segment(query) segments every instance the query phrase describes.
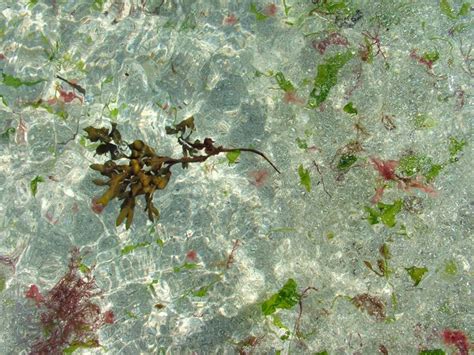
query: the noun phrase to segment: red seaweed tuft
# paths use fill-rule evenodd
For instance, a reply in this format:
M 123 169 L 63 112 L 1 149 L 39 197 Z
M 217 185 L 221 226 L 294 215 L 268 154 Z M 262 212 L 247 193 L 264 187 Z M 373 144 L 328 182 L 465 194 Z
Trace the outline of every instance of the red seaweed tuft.
M 381 177 L 382 177 L 386 180 L 397 180 L 396 174 L 395 173 L 395 169 L 398 167 L 399 163 L 398 161 L 392 160 L 383 161 L 383 160 L 373 157 L 371 157 L 371 160 L 375 168 L 379 173 Z
M 255 170 L 250 172 L 249 175 L 250 179 L 250 183 L 258 188 L 259 188 L 265 185 L 267 181 L 269 176 L 269 172 L 265 169 L 258 169 L 260 170 Z
M 92 302 L 92 298 L 101 294 L 89 269 L 85 268 L 83 274 L 79 271 L 81 264 L 80 252 L 76 247 L 72 252 L 67 272 L 50 291 L 43 296 L 36 285 L 31 285 L 25 296 L 35 301 L 36 305 L 41 307 L 43 311 L 40 316 L 40 324 L 49 338 L 38 340 L 32 347 L 31 354 L 51 354 L 62 353 L 67 347 L 96 347 L 100 346 L 96 333 L 104 324 L 113 324 L 115 315 L 109 310 L 103 313 L 98 305 Z
M 284 95 L 283 100 L 285 103 L 290 104 L 303 105 L 305 104 L 305 100 L 296 95 L 295 91 L 286 91 Z
M 324 54 L 328 46 L 331 45 L 348 46 L 349 44 L 347 38 L 343 36 L 338 33 L 334 32 L 335 33 L 332 33 L 327 37 L 319 41 L 314 40 L 312 43 L 313 48 L 317 49 L 318 50 L 320 54 Z
M 188 251 L 186 255 L 186 259 L 187 259 L 194 262 L 195 261 L 196 261 L 198 256 L 196 251 L 195 250 L 191 250 L 189 251 Z
M 425 65 L 428 69 L 432 69 L 433 67 L 434 61 L 423 57 L 418 55 L 416 50 L 414 48 L 410 53 L 410 57 L 415 60 L 419 63 Z
M 224 16 L 223 24 L 227 26 L 232 26 L 238 23 L 238 18 L 233 14 L 228 14 L 225 18 Z M 165 109 L 164 107 L 161 108 Z
M 457 330 L 445 329 L 442 333 L 442 337 L 445 344 L 450 345 L 454 345 L 459 350 L 459 354 L 462 355 L 468 355 L 469 353 L 469 341 L 467 336 L 461 330 Z
M 40 292 L 38 287 L 34 284 L 33 283 L 25 294 L 25 297 L 30 299 L 34 300 L 37 306 L 38 306 L 44 301 L 44 297 L 43 296 Z
M 91 202 L 91 208 L 94 213 L 98 214 L 102 213 L 105 207 L 104 205 L 98 202 L 99 198 L 100 197 L 94 197 Z
M 375 157 L 370 157 L 371 161 L 374 167 L 378 172 L 380 177 L 378 186 L 376 188 L 375 194 L 370 201 L 374 204 L 380 202 L 383 196 L 386 186 L 383 181 L 394 181 L 398 182 L 398 188 L 407 191 L 414 188 L 422 191 L 432 196 L 436 196 L 436 190 L 430 185 L 423 182 L 422 177 L 419 176 L 415 177 L 404 177 L 397 175 L 396 170 L 400 163 L 396 160 L 385 160 L 385 161 Z
M 271 3 L 266 5 L 263 11 L 264 15 L 271 17 L 276 15 L 278 10 L 278 7 L 273 3 Z

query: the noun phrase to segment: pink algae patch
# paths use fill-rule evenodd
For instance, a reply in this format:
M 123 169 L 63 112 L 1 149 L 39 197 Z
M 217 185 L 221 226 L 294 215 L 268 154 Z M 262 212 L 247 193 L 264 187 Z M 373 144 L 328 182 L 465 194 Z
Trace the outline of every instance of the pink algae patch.
M 374 204 L 379 203 L 382 198 L 384 192 L 385 186 L 386 185 L 384 185 L 376 187 L 376 191 L 374 196 L 372 197 L 371 202 Z
M 415 49 L 413 49 L 410 54 L 410 57 L 415 60 L 419 62 L 418 63 L 425 65 L 428 69 L 432 69 L 433 67 L 434 62 L 426 59 L 421 56 L 418 55 Z
M 197 259 L 197 252 L 195 250 L 191 250 L 187 252 L 186 257 L 188 260 L 192 261 L 196 261 Z
M 38 287 L 34 284 L 33 283 L 25 294 L 25 297 L 33 300 L 34 301 L 38 307 L 40 303 L 43 302 L 44 298 L 40 292 Z
M 320 54 L 324 54 L 328 46 L 332 45 L 347 46 L 349 45 L 348 39 L 338 33 L 334 32 L 335 33 L 332 33 L 327 37 L 319 41 L 314 40 L 312 43 L 313 48 L 314 48 L 318 50 Z
M 420 181 L 418 177 L 414 179 L 408 179 L 410 180 L 400 182 L 400 186 L 406 190 L 408 190 L 411 188 L 416 188 L 422 191 L 431 195 L 431 196 L 435 196 L 436 195 L 436 191 L 432 186 L 424 184 L 422 181 Z
M 375 169 L 379 172 L 380 176 L 384 178 L 386 180 L 397 180 L 396 174 L 395 173 L 395 169 L 398 167 L 399 163 L 398 161 L 392 160 L 383 161 L 383 160 L 373 157 L 371 157 L 372 164 L 374 165 Z
M 413 187 L 433 196 L 436 195 L 436 190 L 431 186 L 422 181 L 422 177 L 418 176 L 414 178 L 398 176 L 395 169 L 399 166 L 399 161 L 393 160 L 387 160 L 385 161 L 371 156 L 371 161 L 375 169 L 377 170 L 382 181 L 376 189 L 375 195 L 371 199 L 372 204 L 378 203 L 382 199 L 384 191 L 387 186 L 382 182 L 386 181 L 394 181 L 398 182 L 398 188 L 409 192 Z
M 250 172 L 249 175 L 250 179 L 250 183 L 258 188 L 263 186 L 267 182 L 269 175 L 268 171 L 265 169 L 258 169 L 260 170 L 255 170 Z
M 234 14 L 230 14 L 225 17 L 224 16 L 223 24 L 228 26 L 232 26 L 238 23 L 238 19 Z
M 91 208 L 94 213 L 99 214 L 104 210 L 105 206 L 101 205 L 103 204 L 98 203 L 98 197 L 94 197 L 91 202 Z
M 59 89 L 59 93 L 60 97 L 59 99 L 65 103 L 69 103 L 76 99 L 80 100 L 81 104 L 83 102 L 83 98 L 82 97 L 77 95 L 76 93 L 72 91 L 70 92 L 64 91 L 66 90 Z
M 263 14 L 270 17 L 276 15 L 278 9 L 276 5 L 273 3 L 266 5 L 263 11 Z
M 59 218 L 55 218 L 52 212 L 48 211 L 47 211 L 45 215 L 45 217 L 49 223 L 54 225 L 58 224 L 59 220 Z
M 305 103 L 304 99 L 298 97 L 294 91 L 286 91 L 284 95 L 283 100 L 285 103 L 290 104 L 304 105 Z
M 469 355 L 469 341 L 467 336 L 460 330 L 454 330 L 446 329 L 441 333 L 442 337 L 445 344 L 450 345 L 454 345 L 458 350 L 460 355 Z
M 114 314 L 112 310 L 107 310 L 109 311 L 104 312 L 103 317 L 104 323 L 109 324 L 113 324 L 115 320 L 115 318 Z
M 57 102 L 58 101 L 57 98 L 53 97 L 54 98 L 51 98 L 46 101 L 48 105 L 55 105 Z

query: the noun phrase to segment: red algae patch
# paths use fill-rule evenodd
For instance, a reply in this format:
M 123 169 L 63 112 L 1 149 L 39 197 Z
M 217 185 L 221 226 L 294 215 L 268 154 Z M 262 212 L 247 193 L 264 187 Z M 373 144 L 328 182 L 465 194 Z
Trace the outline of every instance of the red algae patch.
M 114 313 L 110 310 L 102 313 L 99 305 L 92 302 L 92 298 L 101 295 L 90 269 L 82 265 L 79 251 L 76 247 L 72 252 L 67 272 L 57 283 L 54 287 L 43 295 L 35 284 L 31 285 L 25 294 L 25 298 L 32 299 L 41 310 L 39 322 L 47 337 L 38 340 L 32 345 L 31 354 L 54 354 L 66 352 L 78 348 L 86 348 L 99 347 L 100 345 L 96 332 L 105 324 L 112 324 L 115 320 Z
M 442 337 L 445 344 L 455 346 L 458 350 L 460 355 L 469 355 L 469 341 L 467 336 L 460 330 L 455 330 L 445 329 L 442 333 Z

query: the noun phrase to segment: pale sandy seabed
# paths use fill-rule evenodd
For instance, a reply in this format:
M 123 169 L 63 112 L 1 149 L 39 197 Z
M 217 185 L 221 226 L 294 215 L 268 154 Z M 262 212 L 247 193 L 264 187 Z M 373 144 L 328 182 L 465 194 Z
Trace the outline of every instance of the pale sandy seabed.
M 34 284 L 45 297 L 67 270 L 70 250 L 77 245 L 103 293 L 91 301 L 114 314 L 113 324 L 104 324 L 94 335 L 102 347 L 79 349 L 76 353 L 145 354 L 167 353 L 344 354 L 467 354 L 473 337 L 473 148 L 473 32 L 471 3 L 456 0 L 338 1 L 135 1 L 3 0 L 0 5 L 0 97 L 0 354 L 28 353 L 44 333 L 39 319 L 46 306 L 24 296 Z M 85 138 L 84 127 L 118 127 L 125 141 L 143 140 L 163 156 L 183 156 L 175 136 L 166 134 L 165 128 L 192 116 L 197 127 L 191 139 L 212 138 L 217 146 L 258 148 L 279 168 L 280 175 L 259 155 L 243 152 L 232 165 L 223 153 L 183 169 L 178 163 L 166 188 L 155 193 L 154 201 L 161 214 L 159 221 L 148 222 L 144 198 L 138 198 L 131 229 L 114 225 L 122 202 L 114 200 L 100 213 L 94 213 L 91 203 L 107 189 L 91 182 L 100 175 L 88 166 L 108 159 L 94 154 L 96 146 Z

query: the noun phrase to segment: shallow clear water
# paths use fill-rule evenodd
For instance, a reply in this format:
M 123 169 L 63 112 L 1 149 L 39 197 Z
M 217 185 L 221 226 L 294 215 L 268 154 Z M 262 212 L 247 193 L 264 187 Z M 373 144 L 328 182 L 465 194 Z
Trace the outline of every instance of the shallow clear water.
M 450 330 L 474 336 L 472 318 L 473 160 L 472 52 L 472 8 L 459 1 L 291 1 L 276 2 L 218 1 L 40 1 L 3 1 L 0 5 L 0 66 L 2 73 L 0 115 L 0 289 L 1 329 L 0 354 L 27 353 L 42 334 L 39 309 L 24 294 L 33 283 L 46 294 L 66 272 L 70 249 L 78 245 L 104 294 L 94 302 L 115 313 L 115 323 L 103 326 L 98 333 L 102 347 L 77 351 L 116 354 L 216 352 L 367 354 L 418 354 L 421 350 L 463 351 L 442 337 Z M 106 190 L 91 183 L 99 175 L 88 166 L 107 159 L 96 155 L 83 130 L 86 126 L 107 127 L 115 121 L 127 143 L 140 138 L 163 155 L 181 157 L 181 148 L 174 136 L 167 135 L 164 128 L 194 115 L 197 138 L 212 137 L 218 146 L 255 148 L 263 152 L 281 171 L 280 175 L 258 155 L 242 152 L 236 164 L 229 164 L 224 153 L 183 170 L 176 164 L 169 185 L 153 197 L 162 217 L 153 224 L 147 220 L 144 200 L 139 199 L 131 229 L 115 225 L 121 202 L 113 201 L 99 214 L 92 212 L 91 201 Z M 303 311 L 296 302 L 265 316 L 261 305 L 293 278 Z M 57 75 L 77 83 L 86 95 L 59 79 Z

